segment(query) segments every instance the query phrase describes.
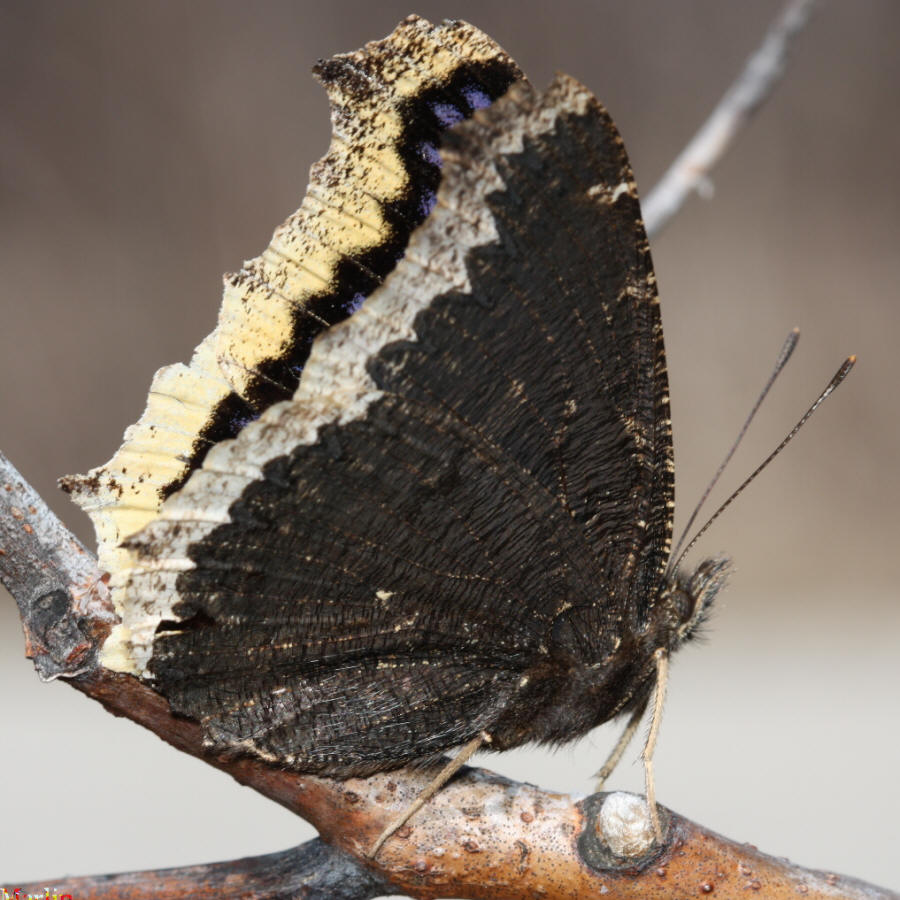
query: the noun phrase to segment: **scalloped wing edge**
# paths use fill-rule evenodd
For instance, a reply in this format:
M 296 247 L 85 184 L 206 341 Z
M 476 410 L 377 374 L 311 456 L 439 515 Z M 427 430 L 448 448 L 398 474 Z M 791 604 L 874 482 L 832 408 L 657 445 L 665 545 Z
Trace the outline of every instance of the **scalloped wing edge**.
M 319 64 L 315 72 L 326 88 L 331 105 L 332 137 L 328 153 L 311 167 L 309 185 L 301 207 L 276 229 L 268 247 L 235 274 L 225 276 L 223 299 L 216 329 L 197 347 L 189 364 L 164 366 L 153 378 L 145 410 L 139 421 L 126 430 L 122 445 L 110 461 L 82 476 L 66 476 L 59 483 L 94 522 L 100 567 L 114 576 L 129 563 L 129 554 L 119 544 L 157 518 L 168 488 L 185 477 L 213 410 L 233 393 L 242 396 L 261 361 L 282 351 L 291 333 L 291 320 L 309 299 L 335 281 L 340 264 L 383 242 L 390 228 L 384 209 L 405 190 L 407 175 L 396 144 L 403 131 L 399 104 L 420 90 L 436 85 L 464 63 L 500 60 L 517 72 L 514 62 L 486 35 L 463 21 L 447 21 L 437 26 L 411 15 L 386 38 Z M 115 589 L 112 597 L 121 616 L 122 609 Z

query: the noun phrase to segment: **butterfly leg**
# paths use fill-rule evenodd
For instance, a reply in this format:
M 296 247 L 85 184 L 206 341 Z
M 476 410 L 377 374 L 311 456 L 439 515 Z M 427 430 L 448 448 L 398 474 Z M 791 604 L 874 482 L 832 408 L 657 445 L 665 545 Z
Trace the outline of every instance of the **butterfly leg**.
M 647 702 L 633 711 L 623 732 L 601 768 L 596 774 L 597 782 L 595 786 L 595 792 L 601 792 L 607 779 L 615 769 L 637 730 L 639 726 L 647 707 Z
M 369 853 L 369 858 L 374 858 L 386 840 L 428 802 L 471 757 L 482 745 L 491 742 L 490 735 L 482 731 L 478 736 L 462 747 L 457 754 L 436 776 L 406 809 L 391 821 L 378 838 Z
M 668 675 L 668 654 L 665 649 L 661 648 L 655 651 L 654 657 L 656 664 L 657 674 L 652 716 L 649 731 L 642 755 L 645 771 L 646 798 L 653 830 L 658 842 L 662 841 L 663 836 L 655 798 L 655 786 L 653 772 L 653 757 L 661 720 Z

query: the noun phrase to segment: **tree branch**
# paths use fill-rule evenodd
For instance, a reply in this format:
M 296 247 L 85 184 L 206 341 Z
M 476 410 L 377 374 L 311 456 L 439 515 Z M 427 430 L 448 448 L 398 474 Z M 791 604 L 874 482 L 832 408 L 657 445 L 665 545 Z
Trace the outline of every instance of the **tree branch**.
M 705 123 L 672 164 L 663 177 L 642 202 L 642 212 L 648 236 L 653 237 L 663 230 L 693 192 L 707 195 L 711 193 L 710 173 L 729 148 L 736 136 L 770 95 L 784 73 L 791 44 L 809 22 L 816 0 L 789 0 L 776 20 L 770 27 L 758 49 L 751 55 L 737 79 L 723 96 Z
M 96 652 L 116 619 L 103 574 L 97 569 L 94 557 L 61 522 L 1 452 L 0 454 L 0 579 L 16 600 L 25 631 L 27 656 L 32 659 L 42 680 L 52 680 L 60 676 L 72 677 L 96 669 Z

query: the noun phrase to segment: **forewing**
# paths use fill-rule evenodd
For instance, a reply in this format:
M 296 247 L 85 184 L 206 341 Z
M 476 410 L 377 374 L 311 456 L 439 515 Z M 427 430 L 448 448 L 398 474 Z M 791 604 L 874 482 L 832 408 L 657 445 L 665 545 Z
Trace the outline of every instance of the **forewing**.
M 380 285 L 405 250 L 410 234 L 429 214 L 441 175 L 437 147 L 444 130 L 500 96 L 522 73 L 505 52 L 487 36 L 465 22 L 448 21 L 435 25 L 411 15 L 385 39 L 319 63 L 314 71 L 328 92 L 334 134 L 327 154 L 313 166 L 303 204 L 275 232 L 267 249 L 226 278 L 217 328 L 197 347 L 189 364 L 167 366 L 155 374 L 142 418 L 126 431 L 124 443 L 110 461 L 82 476 L 72 476 L 60 482 L 92 519 L 97 534 L 99 565 L 113 576 L 112 600 L 119 606 L 118 572 L 129 563 L 119 544 L 157 517 L 164 499 L 181 487 L 215 444 L 235 436 L 269 406 L 293 397 L 315 336 L 348 316 Z M 106 654 L 105 665 L 127 671 L 127 660 Z

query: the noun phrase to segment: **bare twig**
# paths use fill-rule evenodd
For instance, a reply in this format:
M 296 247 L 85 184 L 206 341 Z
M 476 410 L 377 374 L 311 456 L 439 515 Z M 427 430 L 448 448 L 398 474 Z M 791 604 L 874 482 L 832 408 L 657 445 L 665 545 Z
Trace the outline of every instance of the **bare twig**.
M 93 556 L 62 523 L 4 455 L 0 453 L 0 554 L 0 580 L 17 601 L 26 636 L 26 656 L 32 658 L 41 678 L 47 680 L 94 670 L 96 653 L 115 617 L 102 573 L 98 570 Z
M 776 21 L 772 24 L 759 48 L 752 54 L 738 78 L 727 91 L 704 124 L 641 204 L 647 234 L 652 237 L 661 231 L 694 191 L 704 193 L 710 190 L 709 174 L 728 149 L 737 134 L 771 93 L 783 74 L 792 42 L 805 27 L 817 0 L 789 0 Z

